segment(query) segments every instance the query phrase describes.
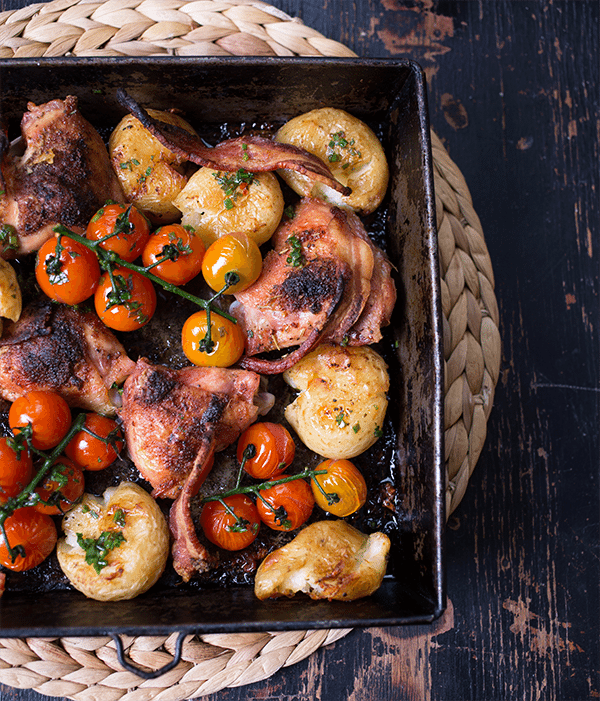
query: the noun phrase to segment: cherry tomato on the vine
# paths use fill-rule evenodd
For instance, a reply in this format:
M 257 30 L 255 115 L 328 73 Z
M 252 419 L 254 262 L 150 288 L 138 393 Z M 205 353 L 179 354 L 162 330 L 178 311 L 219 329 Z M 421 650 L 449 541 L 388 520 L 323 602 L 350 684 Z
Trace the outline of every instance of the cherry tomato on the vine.
M 256 505 L 261 520 L 273 530 L 284 531 L 291 531 L 296 529 L 307 521 L 313 511 L 315 500 L 310 486 L 303 478 L 278 484 L 265 490 L 261 490 Z
M 30 482 L 33 476 L 33 465 L 31 456 L 29 450 L 25 447 L 17 452 L 10 444 L 10 438 L 6 437 L 0 437 L 0 504 L 5 502 L 11 497 L 17 496 Z
M 259 422 L 252 425 L 243 432 L 238 441 L 237 448 L 237 459 L 241 463 L 247 450 L 253 455 L 244 461 L 244 469 L 248 474 L 257 479 L 267 479 L 280 475 L 293 461 L 296 447 L 291 435 L 285 426 L 270 422 Z M 254 450 L 248 448 L 254 445 Z
M 317 504 L 325 511 L 339 517 L 344 517 L 353 513 L 364 505 L 367 495 L 367 489 L 365 481 L 362 475 L 351 461 L 344 459 L 330 459 L 318 464 L 316 471 L 326 470 L 326 474 L 316 475 L 311 479 L 311 487 Z
M 156 292 L 152 283 L 149 279 L 138 273 L 122 267 L 118 267 L 113 270 L 112 279 L 108 272 L 103 273 L 94 298 L 96 312 L 105 325 L 117 331 L 131 331 L 139 329 L 149 321 L 155 312 L 157 303 Z
M 240 550 L 248 546 L 256 539 L 260 526 L 260 520 L 256 506 L 248 496 L 239 494 L 224 498 L 225 505 L 220 501 L 209 501 L 203 507 L 200 518 L 200 523 L 206 537 L 214 544 L 226 550 L 233 551 Z
M 149 237 L 150 231 L 150 224 L 144 215 L 132 205 L 114 204 L 107 204 L 97 211 L 90 221 L 86 231 L 86 237 L 92 241 L 101 241 L 100 247 L 108 251 L 112 251 L 123 260 L 132 262 L 141 255 Z
M 153 266 L 150 271 L 159 278 L 175 285 L 184 285 L 200 273 L 205 252 L 205 245 L 201 239 L 180 224 L 171 224 L 161 227 L 151 234 L 142 254 L 142 262 L 145 267 Z M 159 260 L 164 261 L 156 265 Z
M 87 413 L 83 428 L 75 434 L 65 448 L 65 452 L 68 457 L 84 469 L 91 471 L 101 471 L 113 463 L 124 446 L 123 436 L 120 428 L 116 421 L 107 417 L 93 413 Z
M 97 287 L 100 276 L 100 269 L 96 253 L 66 236 L 58 236 L 48 240 L 42 245 L 37 254 L 35 270 L 36 279 L 43 292 L 50 298 L 56 301 L 70 305 L 80 304 L 93 295 Z
M 71 411 L 67 403 L 62 396 L 54 392 L 42 390 L 34 390 L 15 400 L 9 409 L 9 425 L 15 436 L 31 423 L 31 442 L 34 448 L 41 450 L 47 450 L 56 446 L 66 436 L 71 424 Z
M 84 493 L 84 477 L 82 469 L 68 458 L 59 457 L 35 491 L 42 501 L 33 506 L 36 511 L 50 515 L 57 515 L 67 512 Z
M 191 315 L 184 324 L 182 331 L 182 348 L 187 358 L 195 365 L 202 366 L 228 367 L 234 364 L 243 355 L 245 344 L 245 337 L 239 325 L 213 312 L 210 315 L 210 349 L 206 346 L 209 325 L 206 311 L 201 310 Z
M 262 257 L 258 245 L 244 233 L 234 233 L 225 235 L 219 238 L 210 245 L 205 254 L 202 265 L 202 271 L 206 282 L 214 291 L 220 291 L 227 284 L 226 275 L 230 273 L 236 273 L 239 277 L 239 281 L 227 288 L 226 293 L 231 294 L 244 290 L 257 280 L 262 270 Z
M 57 541 L 57 531 L 53 520 L 49 515 L 40 513 L 32 507 L 24 507 L 18 509 L 5 520 L 4 526 L 8 543 L 16 556 L 13 561 L 4 538 L 0 544 L 0 564 L 14 571 L 23 571 L 31 569 L 41 563 L 53 550 Z

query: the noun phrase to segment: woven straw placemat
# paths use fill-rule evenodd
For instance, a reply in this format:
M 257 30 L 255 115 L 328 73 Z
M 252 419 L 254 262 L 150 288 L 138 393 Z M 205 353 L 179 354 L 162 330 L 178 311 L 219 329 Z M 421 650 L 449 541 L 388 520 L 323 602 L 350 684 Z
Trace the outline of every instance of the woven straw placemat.
M 202 56 L 311 56 L 352 57 L 357 55 L 339 42 L 333 41 L 276 8 L 256 0 L 105 0 L 55 0 L 0 13 L 0 57 L 105 56 L 197 55 Z M 445 370 L 445 441 L 447 478 L 446 505 L 448 515 L 457 509 L 482 450 L 499 373 L 501 345 L 492 266 L 481 225 L 464 178 L 433 131 L 432 141 L 443 310 Z M 266 679 L 283 667 L 290 666 L 351 632 L 346 629 L 190 636 L 184 641 L 181 662 L 172 670 L 154 680 L 144 680 L 120 667 L 113 638 L 0 639 L 0 683 L 16 688 L 33 689 L 45 695 L 77 699 L 145 701 L 168 689 L 168 701 L 193 698 Z M 160 669 L 174 659 L 177 636 L 123 638 L 124 651 L 133 663 L 149 670 Z

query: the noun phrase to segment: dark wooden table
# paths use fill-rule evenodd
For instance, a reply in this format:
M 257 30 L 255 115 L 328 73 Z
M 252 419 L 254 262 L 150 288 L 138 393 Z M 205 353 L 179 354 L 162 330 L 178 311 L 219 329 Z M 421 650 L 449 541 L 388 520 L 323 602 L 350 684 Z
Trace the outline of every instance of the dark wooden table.
M 263 682 L 214 694 L 209 701 L 325 699 L 384 701 L 586 701 L 599 698 L 599 397 L 599 278 L 600 240 L 599 195 L 599 6 L 597 0 L 413 0 L 326 0 L 271 0 L 274 5 L 366 57 L 406 56 L 421 62 L 428 76 L 431 123 L 467 180 L 485 232 L 494 267 L 503 341 L 502 367 L 486 444 L 462 504 L 448 522 L 447 541 L 448 610 L 441 620 L 430 627 L 355 630 L 345 638 Z M 39 694 L 2 687 L 0 699 L 39 701 Z M 3 0 L 2 10 L 25 4 L 22 0 Z

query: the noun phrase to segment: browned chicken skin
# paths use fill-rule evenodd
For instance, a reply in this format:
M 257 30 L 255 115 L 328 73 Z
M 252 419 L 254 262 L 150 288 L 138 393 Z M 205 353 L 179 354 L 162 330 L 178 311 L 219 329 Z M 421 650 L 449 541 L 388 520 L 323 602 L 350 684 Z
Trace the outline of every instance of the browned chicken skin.
M 203 445 L 203 425 L 205 414 L 215 397 L 222 399 L 223 405 L 217 421 L 213 445 L 215 451 L 222 450 L 234 441 L 244 429 L 256 420 L 260 409 L 255 400 L 259 391 L 260 376 L 252 372 L 237 369 L 190 367 L 179 370 L 172 370 L 164 366 L 154 365 L 142 358 L 137 363 L 134 371 L 125 382 L 119 413 L 123 421 L 129 454 L 141 474 L 154 487 L 153 496 L 171 498 L 177 496 L 190 472 Z
M 115 414 L 115 394 L 111 389 L 114 383 L 121 384 L 134 367 L 121 344 L 93 313 L 85 313 L 68 306 L 56 304 L 48 300 L 27 307 L 18 322 L 9 324 L 0 342 L 0 396 L 11 402 L 31 390 L 50 390 L 59 393 L 71 406 L 107 414 Z
M 299 204 L 292 219 L 283 223 L 272 238 L 273 248 L 266 256 L 261 276 L 252 286 L 237 294 L 231 311 L 247 334 L 246 355 L 241 362 L 243 367 L 265 373 L 283 372 L 321 341 L 364 345 L 381 340 L 381 326 L 388 324 L 397 294 L 391 275 L 391 266 L 385 254 L 372 243 L 360 220 L 356 215 L 315 199 L 305 198 Z M 297 350 L 276 361 L 253 358 L 260 353 L 292 347 L 299 346 Z
M 209 470 L 209 461 L 214 452 L 227 448 L 258 416 L 260 375 L 243 370 L 211 367 L 190 367 L 174 370 L 140 359 L 124 386 L 121 412 L 129 454 L 142 476 L 153 486 L 153 496 L 175 499 L 170 511 L 170 527 L 174 540 L 172 549 L 174 568 L 186 582 L 195 572 L 207 570 L 211 565 L 211 557 L 198 539 L 190 510 L 190 500 L 198 491 Z
M 38 106 L 30 102 L 21 122 L 21 129 L 26 148 L 22 156 L 9 153 L 3 154 L 1 167 L 4 193 L 0 198 L 0 224 L 13 226 L 17 236 L 17 249 L 0 249 L 2 257 L 7 258 L 29 253 L 38 249 L 52 234 L 52 227 L 60 223 L 76 231 L 83 231 L 92 215 L 109 199 L 124 201 L 124 197 L 118 180 L 111 167 L 106 147 L 97 131 L 77 110 L 77 97 L 69 96 L 64 100 L 56 99 Z

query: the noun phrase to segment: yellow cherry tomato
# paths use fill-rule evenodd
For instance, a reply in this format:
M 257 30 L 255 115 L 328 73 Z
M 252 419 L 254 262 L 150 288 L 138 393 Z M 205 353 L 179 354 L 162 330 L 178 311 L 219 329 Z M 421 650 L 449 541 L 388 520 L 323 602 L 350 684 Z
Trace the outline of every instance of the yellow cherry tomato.
M 237 324 L 213 312 L 210 315 L 210 339 L 208 335 L 208 321 L 206 311 L 198 311 L 189 317 L 184 324 L 182 331 L 182 348 L 187 358 L 194 364 L 200 366 L 228 367 L 237 362 L 243 353 L 245 344 L 244 334 Z
M 220 291 L 227 283 L 226 277 L 228 273 L 236 273 L 239 277 L 239 281 L 227 288 L 226 293 L 231 294 L 244 290 L 256 281 L 262 270 L 262 257 L 258 245 L 244 233 L 233 233 L 221 237 L 212 243 L 206 251 L 202 264 L 203 275 L 208 285 L 215 291 Z
M 367 489 L 365 481 L 362 475 L 351 461 L 344 459 L 333 460 L 328 459 L 318 465 L 316 471 L 324 470 L 326 474 L 316 475 L 311 479 L 311 486 L 317 505 L 327 512 L 339 517 L 345 517 L 355 512 L 364 505 L 367 495 Z

